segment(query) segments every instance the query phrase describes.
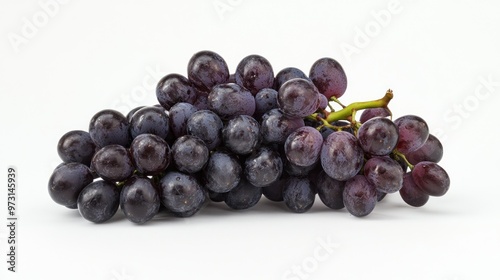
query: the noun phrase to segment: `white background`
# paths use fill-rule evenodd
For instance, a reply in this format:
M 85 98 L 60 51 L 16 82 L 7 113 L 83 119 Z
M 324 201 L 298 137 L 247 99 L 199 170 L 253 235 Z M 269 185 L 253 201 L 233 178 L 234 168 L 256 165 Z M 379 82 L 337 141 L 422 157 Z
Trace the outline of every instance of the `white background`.
M 500 97 L 500 70 L 499 3 L 492 1 L 269 1 L 221 0 L 189 1 L 71 1 L 0 1 L 0 96 L 1 100 L 0 191 L 0 275 L 0 279 L 94 279 L 111 280 L 166 279 L 432 279 L 439 280 L 500 279 L 500 221 L 499 202 L 497 114 Z M 307 73 L 314 60 L 326 56 L 336 58 L 343 66 L 350 82 L 343 98 L 344 103 L 380 98 L 389 87 L 396 94 L 390 106 L 395 116 L 414 113 L 426 119 L 433 133 L 440 136 L 446 151 L 442 164 L 451 177 L 451 190 L 443 197 L 433 198 L 422 208 L 407 207 L 397 193 L 376 206 L 372 214 L 360 220 L 344 211 L 330 211 L 318 200 L 313 209 L 306 214 L 291 214 L 281 205 L 262 200 L 256 208 L 242 212 L 231 211 L 223 204 L 211 206 L 189 219 L 159 219 L 142 226 L 133 225 L 120 215 L 112 222 L 97 226 L 81 218 L 77 212 L 52 203 L 47 191 L 48 178 L 59 161 L 56 150 L 58 138 L 68 130 L 88 128 L 88 122 L 94 113 L 105 108 L 115 108 L 124 112 L 136 106 L 157 104 L 154 89 L 156 82 L 167 73 L 186 73 L 187 62 L 193 53 L 206 48 L 224 56 L 232 72 L 243 56 L 260 53 L 271 62 L 276 72 L 285 67 L 295 66 Z M 6 171 L 9 164 L 18 167 L 18 273 L 7 272 Z

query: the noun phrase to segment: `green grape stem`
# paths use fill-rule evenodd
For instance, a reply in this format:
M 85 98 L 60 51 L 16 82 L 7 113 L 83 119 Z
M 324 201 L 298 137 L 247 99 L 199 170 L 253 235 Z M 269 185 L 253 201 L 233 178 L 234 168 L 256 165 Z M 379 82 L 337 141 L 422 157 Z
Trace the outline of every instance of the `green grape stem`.
M 330 123 L 340 120 L 346 120 L 355 121 L 351 118 L 356 111 L 365 109 L 374 108 L 387 108 L 390 101 L 393 97 L 393 92 L 390 88 L 383 97 L 379 99 L 371 101 L 357 102 L 352 103 L 342 109 L 341 110 L 329 113 L 326 119 L 327 122 Z

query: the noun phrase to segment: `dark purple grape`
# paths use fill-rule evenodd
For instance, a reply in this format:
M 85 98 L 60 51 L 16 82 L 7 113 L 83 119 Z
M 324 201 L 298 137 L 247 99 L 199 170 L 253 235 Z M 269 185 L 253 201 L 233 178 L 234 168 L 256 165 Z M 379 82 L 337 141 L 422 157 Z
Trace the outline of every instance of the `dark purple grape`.
M 336 180 L 330 177 L 322 170 L 316 179 L 316 187 L 318 195 L 321 201 L 328 207 L 332 209 L 336 209 L 336 210 L 344 208 L 343 196 L 343 192 L 345 187 L 345 182 Z
M 319 94 L 315 86 L 309 81 L 305 79 L 296 78 L 288 81 L 282 85 L 278 92 L 278 106 L 288 118 L 303 118 L 315 112 L 319 106 Z
M 194 105 L 188 103 L 182 102 L 176 104 L 172 106 L 169 112 L 169 122 L 171 130 L 175 138 L 178 138 L 182 136 L 187 134 L 187 121 L 192 114 L 198 110 Z
M 126 147 L 130 146 L 131 139 L 129 133 L 129 123 L 124 115 L 117 111 L 108 109 L 107 110 L 103 110 L 95 114 L 92 118 L 89 125 L 89 133 L 92 140 L 98 147 L 102 147 L 113 144 L 117 144 Z
M 377 191 L 377 200 L 378 202 L 381 201 L 386 197 L 387 193 L 379 191 L 378 189 Z
M 364 174 L 367 180 L 373 185 L 378 189 L 376 190 L 386 193 L 393 193 L 398 191 L 401 189 L 403 182 L 403 171 L 399 163 L 388 157 L 372 157 L 365 163 L 364 168 Z
M 229 72 L 228 67 L 224 59 L 217 53 L 210 51 L 200 51 L 192 56 L 188 64 L 188 79 L 200 90 L 208 92 L 216 85 L 226 83 L 229 78 Z
M 267 147 L 260 147 L 255 153 L 251 155 L 246 159 L 245 164 L 244 172 L 247 180 L 253 185 L 257 187 L 264 187 L 269 185 L 276 181 L 281 177 L 283 169 L 283 164 L 281 158 L 277 152 Z
M 377 200 L 377 191 L 374 185 L 373 185 L 367 180 L 365 176 L 357 175 L 352 178 L 346 181 L 345 186 L 343 193 L 343 198 L 344 204 L 348 212 L 357 217 L 362 217 L 367 215 L 371 213 L 375 207 Z
M 373 118 L 362 124 L 358 131 L 357 135 L 360 145 L 365 152 L 372 155 L 376 155 L 381 156 L 390 154 L 396 146 L 399 138 L 398 133 L 398 127 L 390 120 L 386 118 L 376 117 L 378 118 Z
M 328 106 L 329 101 L 328 101 L 327 97 L 322 94 L 319 94 L 319 109 L 326 109 Z
M 249 116 L 245 115 L 240 115 L 233 118 L 225 125 L 222 131 L 223 140 L 224 144 L 228 149 L 237 154 L 242 155 L 248 154 L 255 150 L 259 143 L 260 137 L 260 130 L 258 122 L 253 118 Z
M 187 134 L 190 135 L 196 136 L 205 142 L 209 150 L 213 150 L 221 143 L 222 139 L 222 132 L 223 124 L 221 118 L 213 112 L 209 110 L 201 110 L 192 114 L 188 120 L 186 125 L 187 129 Z
M 171 159 L 170 148 L 166 141 L 157 135 L 151 134 L 141 134 L 136 137 L 131 144 L 130 151 L 134 164 L 137 169 L 137 171 L 144 175 L 157 175 L 164 171 L 169 166 Z
M 450 185 L 450 179 L 447 173 L 441 166 L 436 163 L 427 161 L 423 161 L 416 164 L 412 171 L 412 177 L 416 185 L 424 192 L 431 196 L 441 196 L 445 194 L 448 190 Z
M 92 140 L 89 133 L 84 131 L 78 130 L 74 130 L 66 133 L 61 137 L 58 143 L 57 147 L 57 151 L 59 156 L 63 161 L 67 163 L 72 162 L 78 162 L 89 166 L 96 149 L 96 145 Z
M 222 120 L 227 120 L 240 115 L 247 115 L 252 116 L 255 111 L 255 100 L 252 94 L 246 89 L 236 84 L 228 83 L 230 84 L 222 84 L 214 86 L 208 96 L 208 101 L 209 109 L 217 113 Z
M 238 161 L 235 157 L 229 154 L 222 152 L 217 151 L 211 155 L 203 172 L 205 177 L 206 184 L 204 185 L 210 190 L 220 193 L 228 192 L 232 189 L 237 186 L 241 178 L 241 174 L 242 170 L 241 166 Z
M 162 204 L 166 207 L 166 209 L 178 216 L 183 217 L 188 217 L 193 215 L 201 209 L 207 198 L 205 193 L 201 186 L 193 176 L 177 172 L 169 172 L 163 177 L 162 177 L 159 183 Z
M 199 138 L 195 136 L 190 135 L 186 135 L 177 139 L 174 143 L 172 147 L 172 158 L 175 165 L 178 170 L 184 172 L 191 173 L 195 173 L 202 170 L 209 158 L 209 151 L 207 147 L 203 141 Z
M 411 115 L 405 115 L 395 120 L 394 122 L 398 128 L 399 139 L 396 147 L 398 151 L 404 154 L 414 151 L 418 149 L 423 146 L 428 137 L 429 133 L 429 129 L 427 123 L 421 118 L 417 116 Z
M 288 67 L 281 70 L 281 71 L 277 73 L 275 78 L 273 87 L 275 90 L 279 90 L 282 85 L 287 81 L 296 78 L 309 79 L 305 73 L 299 69 L 294 67 Z
M 305 126 L 296 130 L 288 136 L 284 146 L 285 154 L 288 160 L 293 164 L 300 166 L 310 166 L 315 164 L 319 159 L 320 154 L 323 142 L 323 138 L 320 132 L 314 128 Z
M 93 181 L 93 177 L 89 168 L 85 164 L 73 162 L 74 163 L 65 163 L 57 167 L 50 176 L 48 184 L 48 192 L 53 201 L 69 208 L 73 208 L 77 203 L 78 197 L 83 188 L 85 187 Z
M 389 109 L 385 108 L 371 108 L 363 110 L 363 111 L 360 118 L 360 122 L 363 123 L 364 123 L 369 120 L 376 117 L 387 117 L 391 115 Z
M 331 177 L 340 181 L 345 181 L 355 176 L 361 170 L 364 157 L 364 153 L 355 136 L 345 131 L 338 131 L 338 132 L 331 133 L 323 144 L 320 157 L 322 166 L 325 172 Z
M 409 152 L 406 156 L 407 160 L 412 164 L 416 164 L 422 161 L 429 161 L 437 163 L 442 159 L 443 153 L 443 146 L 437 137 L 431 134 L 430 133 L 428 138 L 422 147 L 412 152 Z
M 296 176 L 301 177 L 306 176 L 318 165 L 317 162 L 313 163 L 312 165 L 304 166 L 300 166 L 293 163 L 288 160 L 285 155 L 283 160 L 284 162 L 284 168 L 285 172 L 291 176 Z
M 300 127 L 304 127 L 304 120 L 301 118 L 288 118 L 278 109 L 273 109 L 263 115 L 261 125 L 261 136 L 265 142 L 270 143 L 284 144 L 288 136 L 294 131 Z
M 275 202 L 279 202 L 283 201 L 283 190 L 284 186 L 288 180 L 289 176 L 285 173 L 283 173 L 280 179 L 277 180 L 271 184 L 267 186 L 262 188 L 262 194 L 268 199 Z
M 228 193 L 229 192 L 221 193 L 215 192 L 208 189 L 208 194 L 210 201 L 215 202 L 223 202 L 225 199 Z
M 179 74 L 170 74 L 163 77 L 158 83 L 156 89 L 156 94 L 158 101 L 164 108 L 168 110 L 177 103 L 182 102 L 193 104 L 197 97 L 197 92 L 193 87 L 190 81 L 185 77 Z
M 265 88 L 261 90 L 255 95 L 255 108 L 254 117 L 257 119 L 261 119 L 264 114 L 272 109 L 278 108 L 277 99 L 278 92 L 276 90 L 269 88 Z
M 306 212 L 311 209 L 314 203 L 315 197 L 315 193 L 312 187 L 312 185 L 309 179 L 305 178 L 296 177 L 292 176 L 286 182 L 283 189 L 283 199 L 287 208 L 293 212 L 298 213 L 302 213 Z
M 112 183 L 105 181 L 99 180 L 89 184 L 83 189 L 79 195 L 77 203 L 79 212 L 84 219 L 96 223 L 102 223 L 109 220 L 114 216 L 118 209 L 120 201 L 120 189 Z
M 241 210 L 248 209 L 256 205 L 259 201 L 262 195 L 262 188 L 256 187 L 249 183 L 246 179 L 242 178 L 237 186 L 228 192 L 226 196 L 224 202 L 225 200 L 226 205 L 235 210 Z
M 235 74 L 235 80 L 237 84 L 247 89 L 254 95 L 260 90 L 264 88 L 272 88 L 274 81 L 274 73 L 271 65 L 269 61 L 263 57 L 259 55 L 249 55 L 242 60 L 238 65 Z
M 129 111 L 126 116 L 127 121 L 130 123 L 131 120 L 133 115 L 139 110 L 147 106 L 139 106 L 137 107 L 136 107 Z
M 120 207 L 128 220 L 134 223 L 143 224 L 151 219 L 159 212 L 160 204 L 160 197 L 156 189 L 150 179 L 133 176 L 125 182 L 122 188 L 120 196 Z
M 164 108 L 153 106 L 147 106 L 140 109 L 132 116 L 130 123 L 130 133 L 132 138 L 134 138 L 141 134 L 153 134 L 165 139 L 167 138 L 169 131 L 169 117 Z
M 123 181 L 130 177 L 133 173 L 135 169 L 131 158 L 127 149 L 122 146 L 118 145 L 109 145 L 104 147 L 97 151 L 92 160 L 92 165 L 94 168 L 96 173 L 103 179 L 108 181 L 115 182 Z
M 403 179 L 403 185 L 399 192 L 402 198 L 408 205 L 416 207 L 420 207 L 426 204 L 429 199 L 429 195 L 420 189 L 415 183 L 412 177 L 412 173 L 405 173 Z
M 199 110 L 209 110 L 208 97 L 209 92 L 203 92 L 199 91 L 198 94 L 197 98 L 194 104 L 193 104 L 196 109 Z
M 315 62 L 312 66 L 310 70 L 309 77 L 317 88 L 318 88 L 319 92 L 326 96 L 328 99 L 333 96 L 339 98 L 345 93 L 347 86 L 347 78 L 345 73 L 340 63 L 335 60 L 331 58 L 321 58 Z

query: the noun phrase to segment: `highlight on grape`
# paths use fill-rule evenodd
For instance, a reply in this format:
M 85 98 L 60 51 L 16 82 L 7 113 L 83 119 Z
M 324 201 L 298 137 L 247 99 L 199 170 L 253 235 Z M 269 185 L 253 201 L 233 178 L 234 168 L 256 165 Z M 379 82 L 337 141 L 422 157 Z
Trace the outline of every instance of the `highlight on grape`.
M 73 130 L 62 134 L 57 146 L 57 152 L 62 161 L 49 176 L 48 191 L 54 202 L 70 209 L 77 209 L 83 218 L 94 223 L 104 223 L 120 211 L 133 223 L 144 224 L 159 214 L 190 218 L 211 203 L 223 203 L 230 209 L 241 211 L 255 206 L 262 198 L 282 204 L 292 213 L 309 212 L 318 197 L 331 211 L 345 209 L 354 217 L 368 216 L 387 195 L 398 193 L 404 202 L 413 207 L 422 207 L 432 198 L 445 195 L 450 187 L 450 177 L 439 163 L 443 155 L 443 145 L 435 135 L 430 134 L 426 120 L 416 115 L 393 116 L 389 105 L 395 94 L 389 89 L 378 99 L 343 104 L 341 100 L 347 89 L 347 77 L 340 63 L 331 57 L 320 58 L 312 64 L 308 74 L 295 67 L 287 67 L 275 73 L 271 63 L 264 57 L 254 54 L 244 57 L 232 73 L 222 56 L 212 51 L 204 50 L 194 54 L 188 62 L 186 75 L 175 73 L 168 74 L 158 81 L 156 89 L 158 104 L 139 106 L 126 112 L 106 108 L 89 117 L 89 130 Z

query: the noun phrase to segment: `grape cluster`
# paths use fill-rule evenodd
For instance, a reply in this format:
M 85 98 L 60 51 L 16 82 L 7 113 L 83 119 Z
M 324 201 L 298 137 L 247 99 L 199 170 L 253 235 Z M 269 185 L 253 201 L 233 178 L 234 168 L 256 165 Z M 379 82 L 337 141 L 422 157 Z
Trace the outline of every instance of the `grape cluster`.
M 272 201 L 281 202 L 292 212 L 303 213 L 311 208 L 317 196 L 330 209 L 345 209 L 356 217 L 367 216 L 387 194 L 399 192 L 404 201 L 414 207 L 424 206 L 431 196 L 442 196 L 448 191 L 450 180 L 445 170 L 438 164 L 443 154 L 442 143 L 429 130 L 426 122 L 418 116 L 406 115 L 393 120 L 387 103 L 394 97 L 391 89 L 380 99 L 343 105 L 339 100 L 346 90 L 347 78 L 341 65 L 332 58 L 321 58 L 313 64 L 308 75 L 294 67 L 286 68 L 275 74 L 269 61 L 260 55 L 248 55 L 238 64 L 235 73 L 231 74 L 223 58 L 213 51 L 202 51 L 192 55 L 187 68 L 187 77 L 179 74 L 168 74 L 157 83 L 156 94 L 159 104 L 135 108 L 126 114 L 108 109 L 98 112 L 91 118 L 88 131 L 74 130 L 66 133 L 59 140 L 57 151 L 63 162 L 53 171 L 48 184 L 49 195 L 57 203 L 78 211 L 87 220 L 97 223 L 108 221 L 120 208 L 128 220 L 142 225 L 162 211 L 178 217 L 190 217 L 209 203 L 224 202 L 231 209 L 240 210 L 254 207 L 263 196 Z M 362 111 L 359 121 L 355 114 Z

